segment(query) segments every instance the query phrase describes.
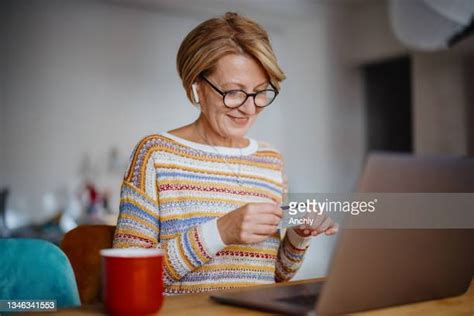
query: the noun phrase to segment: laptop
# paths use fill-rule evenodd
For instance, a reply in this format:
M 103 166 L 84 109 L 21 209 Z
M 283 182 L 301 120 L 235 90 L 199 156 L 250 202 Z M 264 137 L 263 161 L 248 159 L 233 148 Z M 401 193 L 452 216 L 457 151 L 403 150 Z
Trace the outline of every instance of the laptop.
M 471 248 L 474 243 L 474 229 L 347 229 L 340 231 L 326 281 L 301 284 L 291 284 L 268 288 L 249 288 L 213 293 L 210 298 L 221 303 L 284 314 L 306 315 L 336 315 L 459 295 L 467 291 L 474 275 L 474 253 Z M 374 153 L 369 156 L 363 173 L 358 184 L 358 192 L 396 192 L 400 193 L 435 192 L 474 192 L 474 159 L 449 157 L 421 157 L 405 154 Z

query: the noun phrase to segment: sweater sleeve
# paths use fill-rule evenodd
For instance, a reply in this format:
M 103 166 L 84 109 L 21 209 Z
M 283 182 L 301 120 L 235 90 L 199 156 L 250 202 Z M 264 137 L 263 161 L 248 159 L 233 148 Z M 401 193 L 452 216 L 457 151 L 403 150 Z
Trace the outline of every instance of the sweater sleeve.
M 120 202 L 120 211 L 113 242 L 113 248 L 161 248 L 164 255 L 164 282 L 166 286 L 178 281 L 190 272 L 209 261 L 217 252 L 225 246 L 221 239 L 217 227 L 217 218 L 192 227 L 171 239 L 160 241 L 160 211 L 156 178 L 153 155 L 155 150 L 153 146 L 155 142 L 152 136 L 142 140 L 135 148 L 122 184 Z
M 275 268 L 275 281 L 280 282 L 289 281 L 294 276 L 301 266 L 307 249 L 310 243 L 311 237 L 303 237 L 299 235 L 292 229 L 286 229 L 286 232 L 279 246 Z M 282 180 L 283 188 L 282 186 L 283 201 L 285 200 L 284 196 L 288 193 L 288 181 L 285 172 L 282 171 Z

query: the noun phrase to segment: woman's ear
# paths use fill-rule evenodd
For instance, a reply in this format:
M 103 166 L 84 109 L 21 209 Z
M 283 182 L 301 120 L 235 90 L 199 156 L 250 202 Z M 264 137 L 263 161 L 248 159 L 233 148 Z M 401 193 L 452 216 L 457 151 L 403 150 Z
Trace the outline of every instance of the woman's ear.
M 199 104 L 199 96 L 197 90 L 197 84 L 195 81 L 192 85 L 193 99 L 193 100 L 195 104 Z

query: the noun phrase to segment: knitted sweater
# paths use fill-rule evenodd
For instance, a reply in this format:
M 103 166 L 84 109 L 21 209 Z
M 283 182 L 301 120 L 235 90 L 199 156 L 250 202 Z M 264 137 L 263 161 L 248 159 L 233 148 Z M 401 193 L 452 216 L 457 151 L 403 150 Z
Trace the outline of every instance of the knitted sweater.
M 224 245 L 217 228 L 217 218 L 249 202 L 270 202 L 274 200 L 281 202 L 283 189 L 283 162 L 280 153 L 266 145 L 252 139 L 246 148 L 215 147 L 192 142 L 168 133 L 162 133 L 143 138 L 134 149 L 122 184 L 119 216 L 113 244 L 114 248 L 141 247 L 146 248 L 157 247 L 162 249 L 164 254 L 164 282 L 166 295 L 191 293 L 285 281 L 290 279 L 301 265 L 310 238 L 304 238 L 289 229 L 281 241 L 280 231 L 262 242 L 246 245 Z

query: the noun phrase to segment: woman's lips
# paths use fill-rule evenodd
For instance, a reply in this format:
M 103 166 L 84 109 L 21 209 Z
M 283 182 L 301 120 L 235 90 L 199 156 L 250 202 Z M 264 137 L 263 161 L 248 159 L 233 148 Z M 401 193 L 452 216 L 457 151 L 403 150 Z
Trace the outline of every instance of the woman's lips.
M 240 125 L 246 125 L 248 123 L 249 119 L 248 117 L 235 117 L 228 115 L 228 116 L 235 124 Z

